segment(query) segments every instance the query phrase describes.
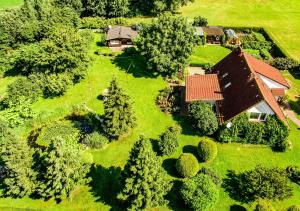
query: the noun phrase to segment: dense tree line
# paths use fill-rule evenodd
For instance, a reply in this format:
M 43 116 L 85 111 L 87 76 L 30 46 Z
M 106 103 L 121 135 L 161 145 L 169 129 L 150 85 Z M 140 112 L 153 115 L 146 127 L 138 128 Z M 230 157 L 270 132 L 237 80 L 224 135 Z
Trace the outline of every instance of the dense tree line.
M 193 2 L 193 0 L 82 0 L 82 16 L 89 16 L 116 17 L 120 17 L 144 15 L 157 15 L 163 12 L 169 11 L 174 13 L 181 7 L 185 5 L 189 2 Z M 69 0 L 65 0 L 65 4 L 70 5 Z M 79 3 L 77 3 L 76 8 L 78 7 Z

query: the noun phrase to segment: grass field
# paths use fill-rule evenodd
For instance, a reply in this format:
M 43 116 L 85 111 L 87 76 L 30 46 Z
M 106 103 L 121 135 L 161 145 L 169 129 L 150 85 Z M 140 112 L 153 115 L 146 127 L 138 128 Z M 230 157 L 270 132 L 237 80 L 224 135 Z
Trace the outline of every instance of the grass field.
M 3 9 L 5 9 L 15 7 L 20 5 L 21 3 L 22 5 L 23 0 L 0 0 L 0 10 Z
M 300 41 L 299 37 L 300 31 L 300 0 L 253 0 L 249 1 L 239 0 L 195 0 L 195 2 L 184 7 L 181 11 L 183 15 L 191 17 L 199 15 L 207 17 L 210 25 L 237 26 L 257 26 L 266 28 L 269 33 L 279 46 L 285 50 L 292 57 L 300 61 Z
M 159 91 L 167 85 L 161 77 L 157 77 L 145 71 L 144 62 L 138 58 L 122 57 L 112 58 L 94 55 L 96 49 L 102 48 L 106 52 L 107 48 L 99 47 L 95 44 L 90 52 L 94 59 L 88 71 L 88 76 L 80 83 L 70 88 L 65 95 L 59 98 L 39 100 L 32 108 L 41 116 L 34 122 L 33 127 L 45 123 L 52 122 L 63 117 L 69 113 L 73 105 L 84 103 L 101 115 L 103 111 L 102 101 L 97 98 L 108 85 L 113 76 L 117 77 L 119 82 L 133 100 L 138 122 L 137 127 L 128 136 L 110 144 L 105 150 L 90 150 L 98 167 L 96 173 L 93 177 L 93 186 L 78 187 L 73 193 L 69 200 L 63 200 L 59 205 L 53 200 L 46 201 L 27 198 L 20 199 L 0 198 L 0 210 L 7 210 L 21 208 L 56 210 L 108 210 L 117 208 L 114 201 L 115 179 L 126 162 L 131 148 L 133 144 L 141 134 L 149 138 L 156 138 L 167 127 L 177 123 L 183 127 L 183 131 L 179 138 L 180 145 L 175 153 L 169 157 L 164 157 L 163 166 L 173 180 L 178 178 L 174 167 L 175 159 L 183 152 L 189 152 L 194 153 L 200 137 L 196 135 L 182 119 L 174 118 L 161 112 L 155 104 L 155 99 Z M 293 124 L 290 139 L 294 146 L 293 150 L 285 153 L 273 153 L 269 147 L 261 146 L 234 144 L 218 144 L 218 157 L 214 162 L 205 165 L 211 167 L 215 170 L 224 178 L 228 169 L 240 171 L 252 168 L 257 164 L 262 164 L 266 166 L 280 166 L 285 167 L 292 164 L 297 164 L 300 159 L 299 149 L 300 151 L 299 131 Z M 229 53 L 221 47 L 208 46 L 197 48 L 193 57 L 213 64 Z M 231 205 L 240 204 L 232 199 L 221 188 L 220 199 L 214 210 L 218 211 L 229 210 Z M 159 208 L 158 210 L 186 210 L 179 198 L 177 192 L 172 192 L 169 196 L 170 202 L 169 206 Z M 274 203 L 275 208 L 284 209 L 293 204 L 300 204 L 300 188 L 295 186 L 294 197 L 288 200 Z M 24 139 L 29 133 L 32 125 L 16 130 Z M 9 78 L 0 80 L 1 90 L 5 90 L 5 85 L 13 80 Z M 208 55 L 201 55 L 199 49 L 204 48 Z M 243 205 L 248 208 L 252 205 Z M 218 52 L 217 56 L 212 52 Z

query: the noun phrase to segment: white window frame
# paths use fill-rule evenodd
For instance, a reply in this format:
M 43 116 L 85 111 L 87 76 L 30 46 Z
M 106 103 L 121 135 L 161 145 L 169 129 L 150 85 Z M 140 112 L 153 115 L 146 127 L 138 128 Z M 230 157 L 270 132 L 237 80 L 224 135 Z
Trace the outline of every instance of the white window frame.
M 259 121 L 266 121 L 268 114 L 266 113 L 250 112 L 249 117 L 250 120 Z M 253 113 L 254 114 L 258 114 L 258 118 L 251 118 L 251 114 Z M 262 120 L 262 116 L 265 115 L 265 116 Z
M 224 87 L 224 89 L 225 89 L 231 86 L 233 84 L 231 82 L 227 83 Z
M 228 77 L 228 72 L 227 72 L 223 74 L 221 78 L 222 79 L 226 77 L 227 75 Z

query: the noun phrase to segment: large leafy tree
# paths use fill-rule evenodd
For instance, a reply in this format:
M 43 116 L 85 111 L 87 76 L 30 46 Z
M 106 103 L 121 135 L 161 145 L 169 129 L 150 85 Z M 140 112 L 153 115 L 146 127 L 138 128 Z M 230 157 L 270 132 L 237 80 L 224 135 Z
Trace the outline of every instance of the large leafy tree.
M 141 30 L 139 34 L 139 38 L 137 42 L 137 46 L 142 55 L 144 55 L 147 60 L 148 69 L 171 75 L 183 70 L 187 64 L 187 60 L 191 54 L 196 44 L 196 39 L 195 35 L 194 30 L 191 25 L 188 23 L 186 18 L 167 15 L 163 15 L 156 21 L 145 27 Z
M 125 94 L 123 89 L 118 85 L 116 78 L 113 78 L 108 89 L 108 95 L 104 102 L 104 129 L 107 134 L 113 138 L 117 138 L 122 135 L 128 132 L 130 128 L 134 128 L 136 120 L 130 101 L 129 96 Z
M 54 5 L 56 5 L 58 7 L 69 7 L 73 9 L 79 13 L 80 14 L 82 10 L 82 1 L 80 0 L 54 0 Z
M 129 10 L 129 1 L 127 0 L 83 0 L 83 5 L 84 9 L 82 13 L 83 16 L 95 16 L 114 17 L 121 17 L 128 16 Z
M 14 197 L 22 197 L 26 195 L 29 195 L 34 192 L 35 188 L 35 184 L 36 174 L 32 168 L 33 166 L 33 155 L 34 151 L 27 145 L 25 141 L 20 140 L 15 137 L 7 126 L 4 122 L 0 121 L 0 163 L 5 169 L 6 175 L 3 181 L 4 191 L 4 195 Z
M 86 176 L 89 171 L 89 165 L 84 163 L 82 158 L 82 151 L 78 145 L 71 141 L 63 139 L 60 137 L 55 137 L 42 155 L 41 158 L 42 161 L 41 166 L 41 174 L 39 177 L 40 182 L 38 191 L 40 195 L 46 198 L 55 197 L 55 199 L 61 199 L 64 197 L 69 196 L 72 190 L 74 190 L 75 186 L 84 184 L 89 181 Z
M 218 121 L 216 116 L 213 110 L 211 105 L 209 103 L 198 101 L 191 103 L 188 107 L 188 115 L 191 122 L 194 128 L 204 135 L 211 135 L 215 133 L 217 131 L 218 127 Z
M 160 158 L 156 156 L 155 152 L 153 152 L 152 147 L 150 140 L 141 137 L 134 145 L 131 151 L 129 160 L 125 166 L 121 176 L 122 190 L 118 197 L 120 199 L 125 201 L 131 209 L 136 210 L 158 207 L 166 203 L 164 196 L 167 194 L 171 187 L 169 180 L 166 178 L 166 174 L 161 166 L 162 162 Z

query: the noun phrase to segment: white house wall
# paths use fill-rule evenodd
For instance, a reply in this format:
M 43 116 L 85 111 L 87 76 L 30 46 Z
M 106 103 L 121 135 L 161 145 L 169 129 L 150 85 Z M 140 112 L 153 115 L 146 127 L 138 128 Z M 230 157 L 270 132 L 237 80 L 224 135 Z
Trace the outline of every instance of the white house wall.
M 286 90 L 287 90 L 287 87 L 284 86 L 264 76 L 260 74 L 258 74 L 263 81 L 270 89 L 275 88 L 282 88 Z
M 251 113 L 265 113 L 269 115 L 273 115 L 274 113 L 273 111 L 268 104 L 264 101 L 261 102 L 255 106 L 251 108 L 246 112 Z

